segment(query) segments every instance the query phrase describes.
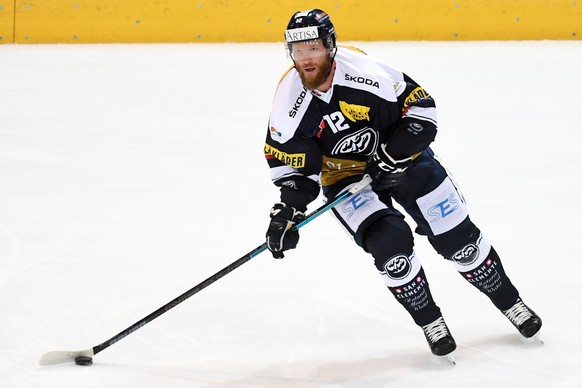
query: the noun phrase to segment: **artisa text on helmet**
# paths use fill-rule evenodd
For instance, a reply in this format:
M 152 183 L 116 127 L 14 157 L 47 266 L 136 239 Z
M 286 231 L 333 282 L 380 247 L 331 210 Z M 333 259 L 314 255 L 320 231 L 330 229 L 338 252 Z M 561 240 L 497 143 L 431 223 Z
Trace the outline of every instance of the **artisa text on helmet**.
M 287 29 L 285 34 L 287 42 L 295 42 L 315 39 L 319 38 L 319 33 L 317 27 L 312 26 L 310 27 L 306 27 L 288 30 Z

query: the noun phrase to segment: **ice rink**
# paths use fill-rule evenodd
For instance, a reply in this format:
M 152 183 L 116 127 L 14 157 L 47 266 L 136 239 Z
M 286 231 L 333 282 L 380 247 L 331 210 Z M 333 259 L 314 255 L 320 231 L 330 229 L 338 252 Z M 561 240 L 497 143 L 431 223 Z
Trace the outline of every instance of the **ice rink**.
M 581 240 L 582 157 L 579 149 L 582 141 L 582 41 L 546 42 L 427 42 L 355 43 L 362 49 L 410 75 L 435 97 L 439 111 L 439 133 L 433 148 L 452 171 L 468 201 L 472 218 L 500 253 L 508 274 L 526 302 L 543 318 L 542 343 L 524 340 L 484 296 L 465 282 L 419 235 L 416 244 L 435 297 L 457 342 L 456 367 L 431 355 L 422 332 L 388 292 L 369 257 L 352 243 L 328 213 L 302 228 L 300 246 L 278 262 L 265 252 L 154 321 L 95 356 L 91 368 L 67 364 L 43 367 L 37 363 L 45 351 L 82 350 L 100 344 L 263 243 L 270 206 L 279 199 L 262 154 L 270 105 L 277 82 L 290 63 L 281 44 L 74 45 L 0 45 L 0 387 L 49 387 L 358 388 L 423 386 L 428 387 L 582 387 L 582 319 Z

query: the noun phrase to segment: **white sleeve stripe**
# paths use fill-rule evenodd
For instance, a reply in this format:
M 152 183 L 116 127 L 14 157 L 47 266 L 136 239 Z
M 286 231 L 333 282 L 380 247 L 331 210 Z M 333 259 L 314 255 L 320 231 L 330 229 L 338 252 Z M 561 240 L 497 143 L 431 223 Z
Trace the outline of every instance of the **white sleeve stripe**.
M 433 120 L 426 117 L 413 115 L 408 115 L 404 116 L 407 117 L 412 118 L 429 122 L 435 125 L 437 125 L 437 122 Z
M 292 176 L 296 175 L 305 176 L 299 172 L 295 169 L 288 166 L 280 166 L 278 167 L 274 167 L 270 168 L 271 179 L 274 181 Z M 306 177 L 316 182 L 319 182 L 319 174 L 313 174 Z
M 299 173 L 297 170 L 292 168 L 288 166 L 281 166 L 277 167 L 274 167 L 270 168 L 270 172 L 272 181 L 275 181 L 280 179 L 283 178 L 294 175 L 298 175 Z
M 407 117 L 419 119 L 431 122 L 436 125 L 437 121 L 437 113 L 436 108 L 432 107 L 426 108 L 413 106 L 407 111 L 403 117 Z
M 296 170 L 286 166 L 283 167 L 271 168 L 271 178 L 272 182 L 276 182 L 279 180 L 289 178 L 295 176 L 305 176 Z M 320 180 L 319 174 L 314 174 L 306 177 L 310 179 L 319 184 Z M 272 171 L 277 170 L 279 171 Z

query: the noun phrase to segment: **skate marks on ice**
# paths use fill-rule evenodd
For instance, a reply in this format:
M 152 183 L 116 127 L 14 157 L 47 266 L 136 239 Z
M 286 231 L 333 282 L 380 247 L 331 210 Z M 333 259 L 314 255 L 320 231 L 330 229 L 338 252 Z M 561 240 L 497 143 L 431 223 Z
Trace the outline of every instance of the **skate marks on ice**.
M 517 336 L 513 334 L 501 336 L 488 336 L 467 345 L 459 344 L 459 348 L 453 353 L 458 365 L 454 365 L 445 357 L 438 357 L 423 349 L 411 353 L 409 349 L 401 347 L 377 356 L 361 355 L 336 360 L 316 358 L 308 358 L 257 365 L 252 357 L 237 362 L 221 365 L 220 361 L 211 363 L 211 368 L 203 368 L 204 361 L 195 367 L 189 366 L 178 366 L 174 362 L 167 367 L 159 368 L 153 373 L 176 377 L 200 387 L 225 388 L 235 387 L 240 388 L 297 388 L 339 388 L 348 387 L 353 388 L 396 387 L 412 384 L 426 384 L 431 381 L 430 387 L 459 387 L 468 385 L 481 386 L 485 378 L 482 373 L 475 371 L 475 363 L 485 361 L 488 366 L 496 371 L 495 375 L 487 377 L 488 386 L 504 386 L 504 377 L 518 369 L 528 373 L 533 381 L 559 381 L 559 377 L 549 373 L 537 371 L 535 367 L 525 367 L 514 359 L 519 352 L 530 351 L 541 347 L 534 341 L 523 341 Z M 149 367 L 134 367 L 126 365 L 135 372 Z M 305 356 L 305 352 L 298 355 Z
M 269 364 L 256 365 L 251 357 L 244 361 L 226 364 L 213 363 L 211 369 L 203 369 L 200 365 L 194 368 L 185 366 L 177 367 L 175 362 L 173 366 L 156 370 L 155 375 L 177 376 L 181 380 L 186 381 L 199 388 L 270 388 L 274 387 L 281 388 L 317 388 L 322 387 L 331 388 L 348 387 L 353 388 L 396 387 L 408 384 L 411 380 L 419 383 L 426 382 L 426 375 L 434 376 L 441 373 L 453 373 L 455 368 L 445 360 L 437 360 L 430 352 L 404 353 L 401 348 L 399 351 L 382 357 L 355 357 L 351 359 L 337 360 L 305 359 Z M 130 368 L 135 371 L 142 368 Z
M 453 354 L 457 357 L 457 367 L 463 366 L 464 361 L 467 365 L 484 364 L 497 368 L 501 366 L 522 374 L 530 376 L 531 381 L 537 381 L 541 384 L 544 381 L 548 382 L 552 381 L 556 382 L 564 379 L 562 375 L 547 368 L 541 368 L 540 365 L 548 356 L 548 349 L 542 338 L 544 333 L 539 333 L 535 336 L 531 338 L 523 338 L 518 333 L 512 334 L 482 336 L 473 340 L 465 341 L 458 343 L 459 347 Z M 532 358 L 540 362 L 531 363 Z
M 0 224 L 0 257 L 3 257 L 0 261 L 0 285 L 4 284 L 9 279 L 17 272 L 18 264 L 22 257 L 24 249 L 23 242 L 13 230 Z

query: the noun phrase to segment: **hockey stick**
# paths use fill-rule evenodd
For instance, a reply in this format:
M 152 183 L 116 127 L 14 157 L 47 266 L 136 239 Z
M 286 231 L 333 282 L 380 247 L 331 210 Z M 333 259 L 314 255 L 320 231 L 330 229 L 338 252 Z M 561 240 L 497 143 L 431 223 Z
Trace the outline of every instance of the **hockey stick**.
M 93 362 L 91 357 L 107 348 L 144 326 L 156 318 L 173 308 L 234 270 L 269 248 L 264 243 L 237 260 L 192 288 L 132 325 L 104 342 L 89 349 L 78 351 L 52 351 L 47 353 L 42 356 L 39 362 L 40 366 L 45 366 L 58 364 L 73 361 L 79 365 L 89 365 Z M 349 189 L 341 193 L 332 201 L 320 207 L 316 210 L 308 215 L 305 220 L 295 226 L 294 229 L 299 229 L 317 217 L 338 204 L 345 199 L 358 192 L 368 185 L 372 181 L 369 176 L 365 175 L 363 179 L 349 187 Z

